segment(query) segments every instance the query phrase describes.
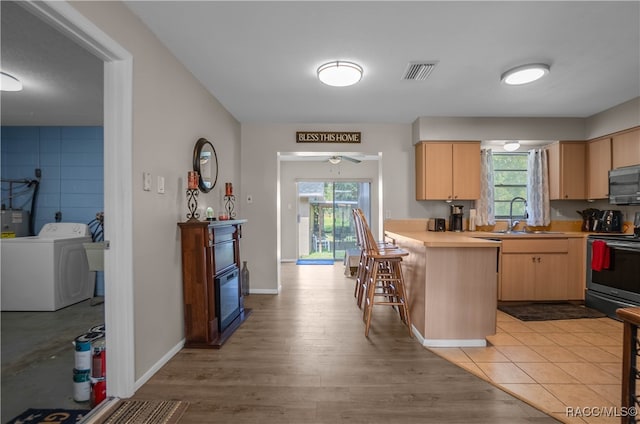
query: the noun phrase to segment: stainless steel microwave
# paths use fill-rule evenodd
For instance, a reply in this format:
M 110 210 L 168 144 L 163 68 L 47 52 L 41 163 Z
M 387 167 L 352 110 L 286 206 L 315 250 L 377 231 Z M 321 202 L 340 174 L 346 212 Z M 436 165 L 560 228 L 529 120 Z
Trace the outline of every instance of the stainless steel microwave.
M 628 205 L 640 205 L 640 165 L 635 165 L 614 169 L 609 172 L 609 204 Z

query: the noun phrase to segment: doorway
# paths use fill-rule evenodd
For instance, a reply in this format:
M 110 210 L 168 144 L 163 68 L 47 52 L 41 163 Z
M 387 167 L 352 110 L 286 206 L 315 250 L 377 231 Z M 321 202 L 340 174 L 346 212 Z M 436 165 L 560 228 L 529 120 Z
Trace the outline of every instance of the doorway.
M 105 230 L 105 239 L 110 241 L 111 248 L 104 251 L 105 283 L 105 297 L 110 300 L 104 306 L 106 327 L 109 331 L 109 353 L 107 360 L 108 396 L 129 397 L 134 394 L 136 385 L 141 386 L 145 380 L 135 381 L 135 369 L 133 299 L 133 251 L 132 138 L 133 58 L 130 53 L 81 14 L 67 2 L 48 1 L 44 2 L 22 2 L 23 6 L 53 26 L 104 61 L 104 213 L 109 219 L 109 225 Z M 113 280 L 118 284 L 108 284 Z
M 348 181 L 332 180 L 330 181 L 297 181 L 297 185 L 298 237 L 298 259 L 343 260 L 348 249 L 352 249 L 357 247 L 354 223 L 352 217 L 352 209 L 359 208 L 363 210 L 366 216 L 370 217 L 371 199 L 371 181 Z

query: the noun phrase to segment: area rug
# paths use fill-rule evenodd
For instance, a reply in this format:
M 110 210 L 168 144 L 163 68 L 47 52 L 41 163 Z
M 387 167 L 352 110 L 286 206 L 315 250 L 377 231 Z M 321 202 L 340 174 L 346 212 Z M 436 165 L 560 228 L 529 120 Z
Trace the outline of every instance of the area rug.
M 296 262 L 297 265 L 334 265 L 335 261 L 331 259 L 298 259 Z
M 182 401 L 173 401 L 121 400 L 110 409 L 110 413 L 96 420 L 94 424 L 173 424 L 178 423 L 190 403 Z
M 38 423 L 48 422 L 64 424 L 75 424 L 81 421 L 83 417 L 89 413 L 89 410 L 50 409 L 29 409 L 7 422 L 7 424 Z
M 576 305 L 568 303 L 529 303 L 531 304 L 507 305 L 499 305 L 498 309 L 522 321 L 533 321 L 562 320 L 588 318 L 597 318 L 606 317 L 606 315 L 600 312 L 580 305 Z

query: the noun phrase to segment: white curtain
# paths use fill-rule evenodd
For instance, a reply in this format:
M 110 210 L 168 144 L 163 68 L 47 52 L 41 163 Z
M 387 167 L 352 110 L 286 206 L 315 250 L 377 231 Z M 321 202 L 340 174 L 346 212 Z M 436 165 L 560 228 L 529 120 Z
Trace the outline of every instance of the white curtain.
M 476 203 L 476 225 L 495 225 L 494 194 L 494 172 L 492 152 L 491 149 L 482 149 L 481 152 L 480 197 Z
M 549 193 L 548 170 L 547 152 L 543 149 L 535 149 L 528 152 L 528 165 L 527 172 L 528 176 L 527 189 L 527 211 L 528 215 L 527 224 L 533 226 L 546 226 L 550 224 L 550 210 Z

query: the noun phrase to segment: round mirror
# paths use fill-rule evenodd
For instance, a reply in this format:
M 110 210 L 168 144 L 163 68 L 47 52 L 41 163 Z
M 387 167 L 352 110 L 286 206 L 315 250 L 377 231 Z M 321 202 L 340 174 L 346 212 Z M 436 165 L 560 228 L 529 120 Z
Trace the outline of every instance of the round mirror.
M 201 137 L 197 142 L 194 149 L 193 168 L 194 171 L 198 172 L 199 178 L 199 188 L 202 192 L 206 193 L 213 189 L 217 181 L 218 173 L 218 164 L 216 152 L 211 142 Z

